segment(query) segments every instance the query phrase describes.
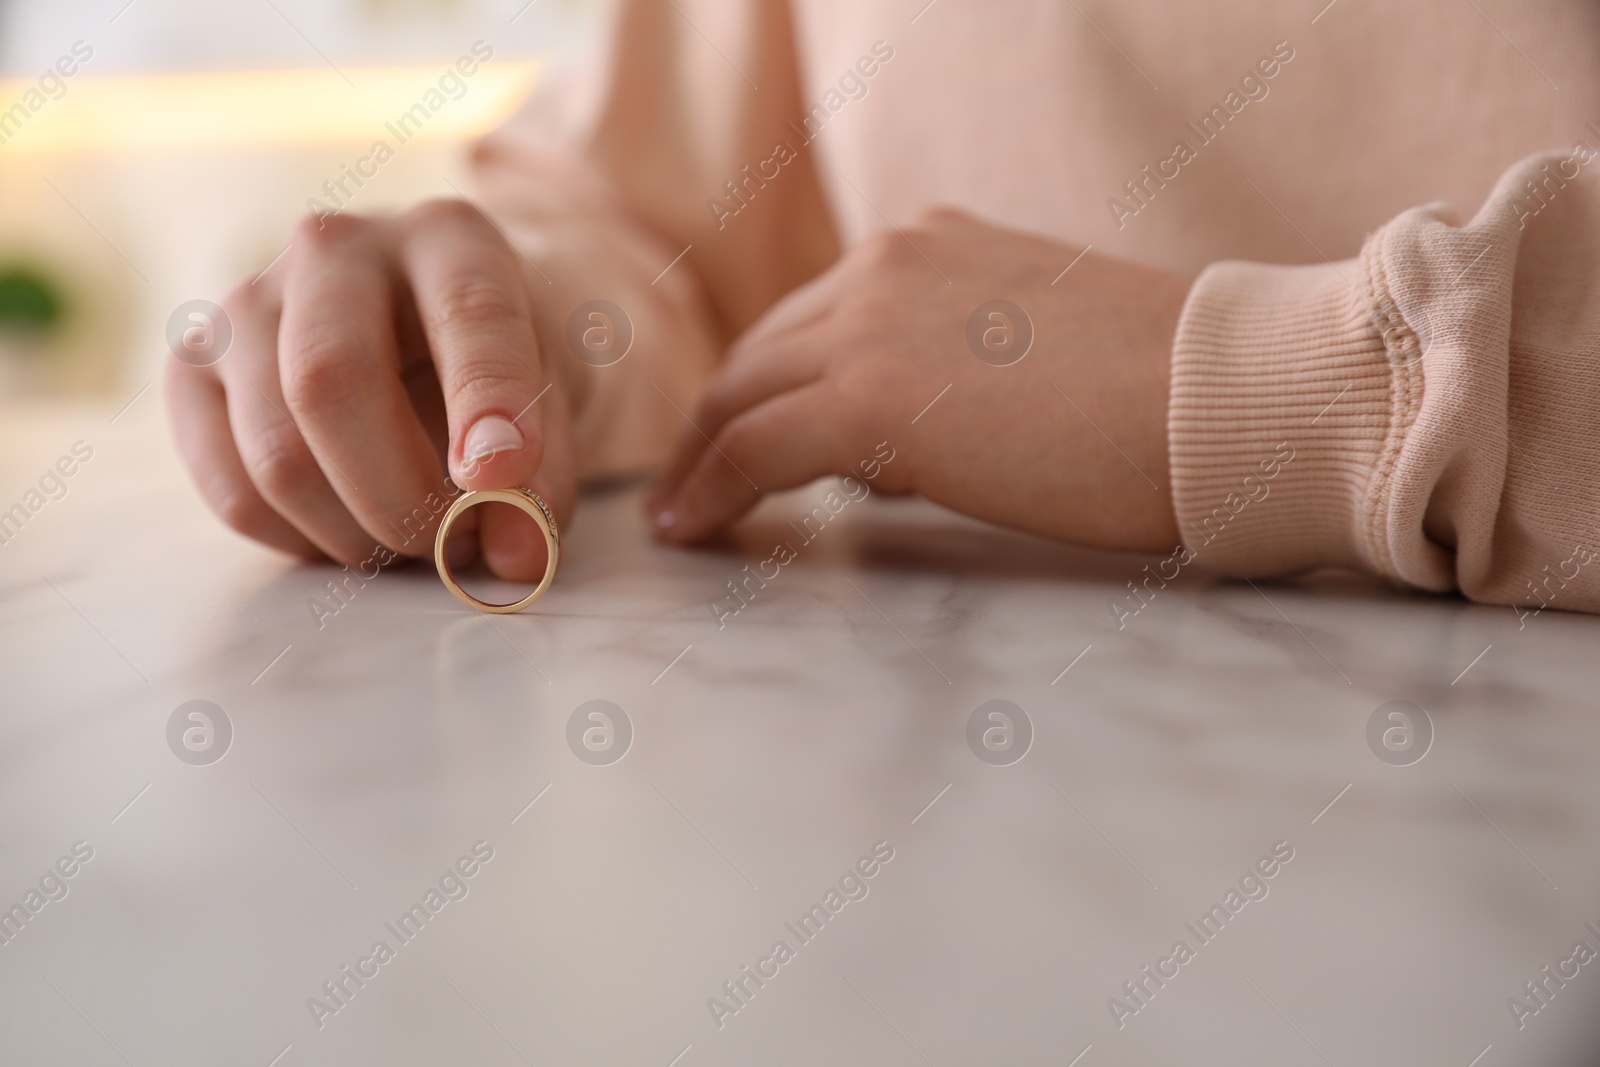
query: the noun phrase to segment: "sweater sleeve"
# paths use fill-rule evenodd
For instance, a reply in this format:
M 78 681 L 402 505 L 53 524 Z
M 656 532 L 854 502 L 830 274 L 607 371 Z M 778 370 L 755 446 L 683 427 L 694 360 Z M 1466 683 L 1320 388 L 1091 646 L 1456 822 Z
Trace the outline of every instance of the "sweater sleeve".
M 1330 565 L 1363 570 L 1404 587 L 1459 592 L 1477 601 L 1600 612 L 1600 292 L 1600 154 L 1581 142 L 1574 149 L 1525 159 L 1504 174 L 1478 215 L 1463 226 L 1440 204 L 1408 211 L 1370 235 L 1357 258 L 1314 267 L 1217 262 L 1200 275 L 1186 303 L 1175 340 L 1169 423 L 1175 506 L 1186 547 L 1201 564 L 1235 577 L 1279 576 Z
M 714 0 L 618 0 L 600 34 L 604 50 L 598 62 L 541 90 L 517 117 L 473 147 L 471 175 L 486 210 L 526 258 L 541 354 L 566 385 L 573 404 L 580 477 L 591 480 L 644 472 L 656 466 L 685 425 L 700 385 L 720 360 L 727 343 L 784 294 L 825 268 L 838 254 L 837 238 L 809 155 L 793 152 L 789 122 L 801 111 L 797 53 L 788 2 L 745 4 Z

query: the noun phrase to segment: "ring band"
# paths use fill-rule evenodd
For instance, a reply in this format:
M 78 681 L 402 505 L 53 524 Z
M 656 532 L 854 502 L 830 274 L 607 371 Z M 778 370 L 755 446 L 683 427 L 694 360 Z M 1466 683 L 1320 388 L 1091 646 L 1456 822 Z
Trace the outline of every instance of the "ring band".
M 557 524 L 548 506 L 537 494 L 523 487 L 507 489 L 467 491 L 455 500 L 442 519 L 436 536 L 435 561 L 439 576 L 445 585 L 457 598 L 482 612 L 504 614 L 519 612 L 543 595 L 550 586 L 559 564 L 560 540 Z M 546 571 L 538 586 L 526 597 L 514 603 L 492 604 L 478 599 L 463 589 L 454 577 L 446 557 L 446 545 L 448 533 L 456 519 L 470 507 L 488 502 L 499 502 L 513 505 L 533 518 L 543 532 L 548 551 Z

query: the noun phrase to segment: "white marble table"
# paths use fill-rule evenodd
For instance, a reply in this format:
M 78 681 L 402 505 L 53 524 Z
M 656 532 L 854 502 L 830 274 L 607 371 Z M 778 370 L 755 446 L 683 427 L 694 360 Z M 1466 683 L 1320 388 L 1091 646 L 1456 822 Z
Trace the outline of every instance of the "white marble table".
M 425 568 L 380 576 L 319 629 L 309 604 L 333 572 L 293 566 L 234 537 L 204 512 L 177 469 L 152 391 L 112 425 L 110 409 L 6 414 L 0 434 L 0 508 L 7 508 L 79 439 L 95 454 L 0 551 L 0 906 L 25 908 L 0 956 L 0 1062 L 19 1065 L 718 1064 L 1520 1065 L 1594 1063 L 1600 966 L 1582 966 L 1520 1030 L 1507 1002 L 1600 925 L 1599 620 L 1547 612 L 1520 630 L 1511 611 L 1395 594 L 1352 579 L 1250 588 L 1187 573 L 1119 632 L 1105 603 L 1146 561 L 1070 550 L 984 527 L 913 502 L 872 499 L 851 507 L 719 632 L 710 604 L 825 487 L 770 501 L 723 551 L 682 552 L 649 543 L 632 489 L 589 498 L 567 534 L 568 558 L 556 588 L 527 615 L 490 619 L 464 610 Z M 1368 749 L 1368 717 L 1395 698 L 1425 707 L 1437 734 L 1421 762 L 1393 767 Z M 573 710 L 597 698 L 623 708 L 634 732 L 626 757 L 604 766 L 582 761 L 566 739 Z M 966 742 L 969 715 L 995 698 L 1024 708 L 1035 736 L 1020 762 L 988 764 Z M 168 720 L 188 700 L 214 701 L 232 727 L 225 757 L 197 766 L 168 747 Z M 1189 928 L 1279 842 L 1294 852 L 1208 943 Z M 889 862 L 867 862 L 832 915 L 826 893 L 876 846 Z M 817 903 L 829 920 L 807 941 L 789 928 Z M 404 941 L 393 927 L 417 903 L 428 921 Z M 1123 991 L 1135 979 L 1152 993 L 1142 1006 Z M 1193 958 L 1163 964 L 1181 938 Z

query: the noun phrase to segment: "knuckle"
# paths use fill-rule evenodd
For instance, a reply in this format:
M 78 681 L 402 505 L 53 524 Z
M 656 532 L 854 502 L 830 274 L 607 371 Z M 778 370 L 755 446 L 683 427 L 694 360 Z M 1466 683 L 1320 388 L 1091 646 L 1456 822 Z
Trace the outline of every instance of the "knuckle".
M 869 268 L 897 267 L 905 263 L 914 253 L 905 239 L 898 233 L 891 229 L 876 232 L 862 239 L 857 246 L 857 255 L 853 257 Z
M 253 322 L 259 319 L 271 309 L 272 300 L 270 292 L 265 284 L 253 285 L 248 282 L 240 282 L 223 297 L 219 304 L 235 323 Z
M 503 357 L 480 355 L 460 358 L 455 361 L 446 383 L 446 407 L 454 411 L 494 408 L 497 402 L 506 398 L 521 398 L 525 393 L 530 400 L 538 390 L 529 391 L 532 370 L 526 366 Z M 525 435 L 529 433 L 528 422 L 519 424 Z M 504 414 L 509 417 L 517 412 L 514 408 Z
M 335 331 L 320 331 L 301 339 L 283 352 L 282 384 L 286 400 L 291 410 L 300 413 L 323 411 L 343 405 L 360 394 L 367 384 L 359 345 L 347 336 Z
M 727 422 L 733 411 L 731 389 L 719 380 L 713 380 L 705 388 L 695 408 L 695 423 L 702 427 L 710 426 L 719 427 Z
M 750 373 L 770 359 L 775 350 L 774 339 L 767 331 L 752 329 L 737 337 L 728 348 L 722 367 L 706 384 L 703 397 L 724 399 L 731 390 L 732 376 Z
M 912 216 L 910 224 L 915 230 L 926 233 L 963 224 L 973 218 L 969 213 L 947 204 L 935 204 L 922 207 Z
M 308 215 L 297 221 L 291 231 L 290 246 L 303 254 L 315 254 L 319 251 L 348 243 L 357 239 L 364 234 L 368 224 L 364 219 L 354 216 L 326 214 L 320 217 Z
M 717 436 L 718 447 L 736 463 L 753 460 L 760 457 L 766 447 L 767 435 L 764 428 L 756 418 L 747 415 L 736 418 L 727 424 Z
M 508 287 L 481 275 L 460 275 L 444 279 L 433 299 L 431 310 L 434 324 L 441 329 L 471 331 L 500 327 L 509 321 L 521 321 L 527 319 L 527 310 L 522 299 Z
M 315 461 L 296 429 L 287 425 L 263 430 L 253 442 L 245 461 L 253 479 L 265 497 L 280 499 L 296 494 L 320 472 Z
M 268 510 L 254 493 L 231 487 L 214 489 L 210 502 L 213 509 L 224 524 L 235 531 L 248 536 L 254 536 L 265 524 L 269 516 Z

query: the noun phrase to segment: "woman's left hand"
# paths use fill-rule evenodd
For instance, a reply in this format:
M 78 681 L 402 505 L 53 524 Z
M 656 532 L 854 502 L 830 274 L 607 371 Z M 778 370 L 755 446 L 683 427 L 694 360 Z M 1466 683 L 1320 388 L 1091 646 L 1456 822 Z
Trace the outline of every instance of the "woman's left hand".
M 1090 546 L 1139 551 L 1170 550 L 1178 541 L 1168 478 L 1166 419 L 1171 346 L 1189 282 L 1172 273 L 990 224 L 960 212 L 937 208 L 901 230 L 882 231 L 856 244 L 828 271 L 786 297 L 732 346 L 725 363 L 712 379 L 648 506 L 659 538 L 682 544 L 702 539 L 736 521 L 765 495 L 832 474 L 857 476 L 885 442 L 896 458 L 879 466 L 874 488 L 913 493 L 980 519 Z

